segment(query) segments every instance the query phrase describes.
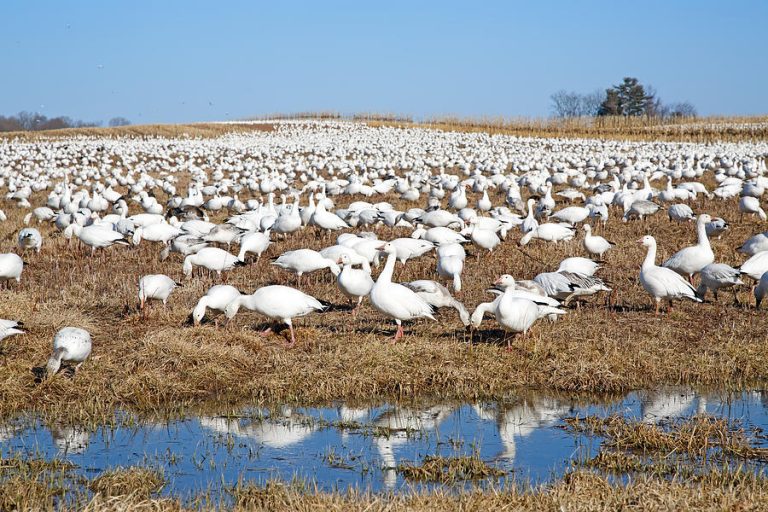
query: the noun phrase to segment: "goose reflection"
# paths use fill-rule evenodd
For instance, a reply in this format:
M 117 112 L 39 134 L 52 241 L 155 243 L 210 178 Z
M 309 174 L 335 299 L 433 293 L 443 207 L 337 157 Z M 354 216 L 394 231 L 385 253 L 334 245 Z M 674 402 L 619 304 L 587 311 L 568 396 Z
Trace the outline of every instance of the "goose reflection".
M 642 421 L 649 424 L 658 423 L 671 419 L 675 419 L 694 414 L 701 414 L 706 412 L 706 408 L 707 402 L 705 397 L 690 390 L 656 390 L 642 393 L 640 398 L 641 404 L 641 413 Z
M 519 439 L 527 437 L 536 430 L 554 425 L 572 411 L 572 407 L 557 400 L 546 398 L 526 399 L 510 407 L 500 408 L 494 404 L 474 404 L 473 408 L 478 417 L 487 421 L 497 421 L 499 436 L 503 446 L 502 451 L 495 457 L 499 459 L 507 459 L 510 463 L 515 459 L 517 443 Z
M 65 427 L 54 427 L 50 430 L 54 443 L 57 448 L 60 455 L 74 455 L 84 453 L 88 446 L 90 436 L 90 432 L 82 427 L 69 426 Z
M 288 407 L 281 407 L 279 414 L 264 419 L 252 420 L 233 419 L 222 417 L 201 417 L 200 422 L 201 426 L 214 432 L 252 439 L 268 447 L 276 449 L 284 448 L 301 442 L 310 436 L 314 430 L 311 423 L 311 418 L 295 413 Z
M 445 405 L 438 405 L 424 408 L 400 407 L 395 407 L 383 413 L 374 420 L 374 426 L 389 430 L 389 436 L 374 436 L 374 443 L 379 453 L 384 480 L 384 487 L 388 490 L 394 489 L 397 480 L 395 448 L 408 442 L 409 433 L 416 432 L 424 432 L 437 430 L 442 422 L 451 415 L 456 407 Z

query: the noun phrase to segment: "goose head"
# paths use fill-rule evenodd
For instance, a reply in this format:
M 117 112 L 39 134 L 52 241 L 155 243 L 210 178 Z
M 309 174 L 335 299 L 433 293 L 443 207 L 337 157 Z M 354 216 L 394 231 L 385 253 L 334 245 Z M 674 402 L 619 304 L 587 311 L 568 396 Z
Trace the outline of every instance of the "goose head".
M 514 288 L 515 282 L 514 278 L 508 274 L 504 274 L 497 278 L 493 285 L 506 289 L 507 288 Z
M 654 247 L 656 246 L 656 242 L 654 237 L 650 235 L 646 235 L 637 241 L 637 243 L 646 247 Z

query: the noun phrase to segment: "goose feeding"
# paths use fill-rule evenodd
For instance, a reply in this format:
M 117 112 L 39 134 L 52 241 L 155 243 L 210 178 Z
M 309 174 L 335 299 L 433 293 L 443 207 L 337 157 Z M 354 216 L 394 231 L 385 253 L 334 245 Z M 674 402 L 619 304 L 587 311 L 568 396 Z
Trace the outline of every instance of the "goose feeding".
M 140 303 L 140 309 L 144 309 L 145 305 L 148 300 L 160 300 L 165 306 L 170 295 L 176 287 L 182 285 L 164 274 L 151 274 L 140 277 L 139 284 L 139 290 L 138 295 Z
M 768 272 L 765 272 L 760 278 L 757 285 L 754 288 L 753 293 L 756 300 L 756 309 L 759 309 L 763 300 L 768 294 Z
M 400 283 L 414 292 L 428 304 L 435 309 L 449 307 L 456 310 L 462 323 L 466 326 L 470 326 L 470 314 L 464 305 L 453 297 L 448 289 L 440 283 L 430 280 L 415 280 L 415 281 Z
M 718 240 L 722 235 L 722 234 L 728 230 L 730 226 L 723 218 L 718 217 L 714 219 L 706 225 L 706 232 L 709 237 L 718 237 Z
M 192 312 L 192 319 L 195 326 L 199 326 L 206 313 L 207 308 L 223 313 L 228 305 L 234 300 L 241 296 L 241 292 L 235 287 L 230 285 L 221 284 L 212 286 L 198 301 Z
M 755 254 L 742 264 L 739 269 L 741 274 L 747 276 L 756 281 L 759 281 L 764 273 L 768 270 L 768 251 L 763 251 Z
M 185 257 L 183 265 L 183 272 L 186 277 L 191 277 L 194 266 L 199 266 L 205 268 L 210 271 L 215 271 L 219 277 L 222 272 L 230 270 L 238 266 L 243 266 L 246 264 L 235 256 L 220 248 L 214 247 L 204 247 L 194 254 L 189 255 Z
M 686 222 L 691 221 L 696 219 L 695 214 L 689 206 L 685 204 L 675 204 L 668 207 L 667 212 L 668 216 L 671 221 L 682 222 Z
M 319 252 L 309 249 L 297 249 L 299 250 L 288 251 L 279 256 L 272 264 L 296 274 L 300 284 L 302 274 L 312 272 L 323 269 L 329 269 L 334 276 L 338 276 L 341 270 L 336 262 L 332 259 L 323 257 Z
M 570 257 L 561 261 L 561 262 L 556 272 L 568 272 L 580 274 L 588 276 L 592 276 L 601 268 L 599 264 L 591 259 L 579 257 Z
M 313 297 L 293 288 L 280 285 L 270 285 L 257 289 L 252 295 L 241 295 L 230 302 L 225 308 L 225 315 L 228 321 L 236 315 L 241 307 L 255 312 L 273 320 L 278 320 L 289 327 L 292 346 L 296 341 L 295 334 L 292 323 L 293 318 L 305 316 L 314 312 L 324 310 L 325 306 Z M 272 327 L 261 332 L 261 336 L 266 336 L 273 332 Z
M 338 259 L 337 263 L 342 266 L 342 270 L 337 276 L 337 285 L 344 295 L 352 300 L 357 299 L 357 303 L 352 313 L 356 315 L 364 298 L 369 294 L 374 284 L 369 271 L 352 268 L 352 259 L 349 254 L 343 253 Z
M 245 262 L 245 258 L 248 253 L 253 253 L 257 255 L 257 261 L 259 261 L 262 254 L 268 249 L 271 244 L 270 235 L 270 231 L 268 230 L 264 232 L 250 232 L 243 235 L 240 239 L 240 250 L 238 255 L 238 259 Z
M 583 246 L 588 253 L 602 258 L 605 253 L 606 252 L 615 246 L 615 244 L 601 236 L 596 235 L 592 235 L 592 229 L 589 224 L 585 224 L 583 227 L 585 234 L 583 241 Z
M 387 258 L 385 266 L 374 285 L 369 295 L 371 303 L 378 311 L 387 316 L 394 319 L 397 325 L 397 330 L 393 342 L 399 340 L 403 335 L 402 322 L 420 318 L 427 318 L 435 320 L 432 314 L 432 307 L 412 290 L 400 284 L 391 282 L 392 280 L 397 252 L 395 246 L 390 243 L 386 243 L 380 246 L 380 250 L 386 254 Z
M 762 208 L 760 204 L 760 200 L 758 198 L 750 196 L 742 196 L 739 201 L 738 206 L 740 212 L 742 216 L 745 214 L 757 214 L 760 219 L 764 221 L 768 220 L 768 216 Z
M 633 201 L 625 208 L 625 212 L 623 217 L 623 221 L 626 222 L 632 218 L 636 218 L 640 220 L 644 220 L 648 216 L 655 214 L 660 208 L 660 206 L 648 200 L 639 199 Z
M 460 292 L 462 284 L 461 281 L 461 277 L 464 267 L 464 259 L 459 256 L 454 256 L 450 255 L 437 258 L 437 272 L 439 276 L 452 281 L 452 284 L 454 292 Z
M 65 231 L 65 236 L 75 235 L 82 243 L 91 248 L 91 253 L 94 254 L 97 248 L 108 248 L 115 244 L 129 246 L 129 243 L 122 234 L 111 229 L 95 225 L 83 227 L 78 224 L 74 223 L 68 226 Z
M 662 266 L 670 269 L 684 276 L 688 276 L 689 282 L 692 282 L 693 275 L 700 272 L 705 266 L 714 262 L 714 255 L 708 238 L 706 232 L 706 224 L 711 221 L 711 217 L 707 214 L 703 214 L 698 217 L 696 224 L 698 243 L 694 246 L 687 247 L 679 251 L 665 261 Z
M 640 275 L 640 281 L 645 291 L 655 300 L 655 314 L 658 315 L 661 300 L 669 300 L 669 310 L 671 311 L 673 300 L 680 299 L 688 299 L 698 302 L 702 301 L 696 296 L 696 290 L 678 273 L 668 268 L 656 266 L 655 262 L 656 252 L 656 242 L 654 237 L 647 235 L 637 242 L 648 248 L 647 253 L 642 265 Z
M 528 244 L 534 238 L 555 243 L 562 241 L 570 241 L 575 235 L 575 231 L 572 227 L 560 224 L 550 223 L 544 223 L 524 235 L 519 241 L 519 245 L 524 246 Z
M 83 329 L 75 327 L 64 327 L 56 333 L 53 342 L 53 352 L 48 361 L 46 367 L 47 376 L 52 378 L 59 370 L 62 363 L 76 363 L 74 370 L 76 372 L 90 355 L 92 348 L 92 342 L 90 333 Z

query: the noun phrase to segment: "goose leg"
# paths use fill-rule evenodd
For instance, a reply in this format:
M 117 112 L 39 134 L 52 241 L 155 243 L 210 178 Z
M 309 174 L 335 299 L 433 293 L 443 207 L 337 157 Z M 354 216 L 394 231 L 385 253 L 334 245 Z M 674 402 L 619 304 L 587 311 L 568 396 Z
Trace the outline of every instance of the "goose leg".
M 660 300 L 658 298 L 656 301 L 655 312 L 655 316 L 658 317 L 659 313 L 660 304 Z
M 398 319 L 397 323 L 398 327 L 395 335 L 392 341 L 393 344 L 403 337 L 404 334 L 402 325 L 400 321 Z
M 291 323 L 288 324 L 289 327 L 291 339 L 290 345 L 292 346 L 295 345 L 296 341 L 294 330 Z
M 265 337 L 270 335 L 274 332 L 273 331 L 271 326 L 266 329 L 260 332 L 259 333 L 260 336 Z

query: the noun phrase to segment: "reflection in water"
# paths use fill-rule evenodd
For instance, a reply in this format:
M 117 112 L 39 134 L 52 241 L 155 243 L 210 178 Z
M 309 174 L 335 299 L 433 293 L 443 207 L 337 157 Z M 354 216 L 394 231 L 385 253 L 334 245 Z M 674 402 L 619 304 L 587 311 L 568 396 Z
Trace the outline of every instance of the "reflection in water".
M 248 420 L 244 424 L 242 420 L 217 417 L 200 417 L 200 423 L 202 427 L 222 434 L 226 434 L 253 439 L 259 443 L 272 448 L 284 448 L 301 442 L 312 434 L 311 418 L 294 413 L 290 407 L 282 407 L 279 416 L 264 419 Z
M 586 439 L 559 428 L 564 417 L 619 414 L 649 423 L 704 413 L 740 420 L 745 427 L 755 426 L 768 429 L 767 395 L 763 392 L 697 394 L 688 390 L 674 389 L 636 392 L 607 403 L 529 395 L 510 403 L 374 405 L 350 406 L 340 403 L 328 408 L 278 408 L 270 414 L 245 410 L 242 418 L 208 416 L 138 427 L 91 431 L 71 426 L 44 427 L 40 422 L 16 422 L 0 426 L 0 450 L 5 454 L 17 452 L 49 458 L 64 457 L 89 476 L 112 467 L 150 464 L 164 471 L 169 483 L 164 494 L 223 489 L 240 481 L 266 482 L 270 478 L 289 480 L 296 476 L 314 481 L 324 490 L 357 487 L 374 491 L 400 489 L 405 483 L 396 470 L 398 463 L 420 461 L 427 455 L 460 456 L 476 453 L 484 460 L 533 482 L 543 482 L 564 472 L 574 456 L 591 456 L 599 447 L 600 440 Z M 237 438 L 237 442 L 221 443 L 221 435 Z

